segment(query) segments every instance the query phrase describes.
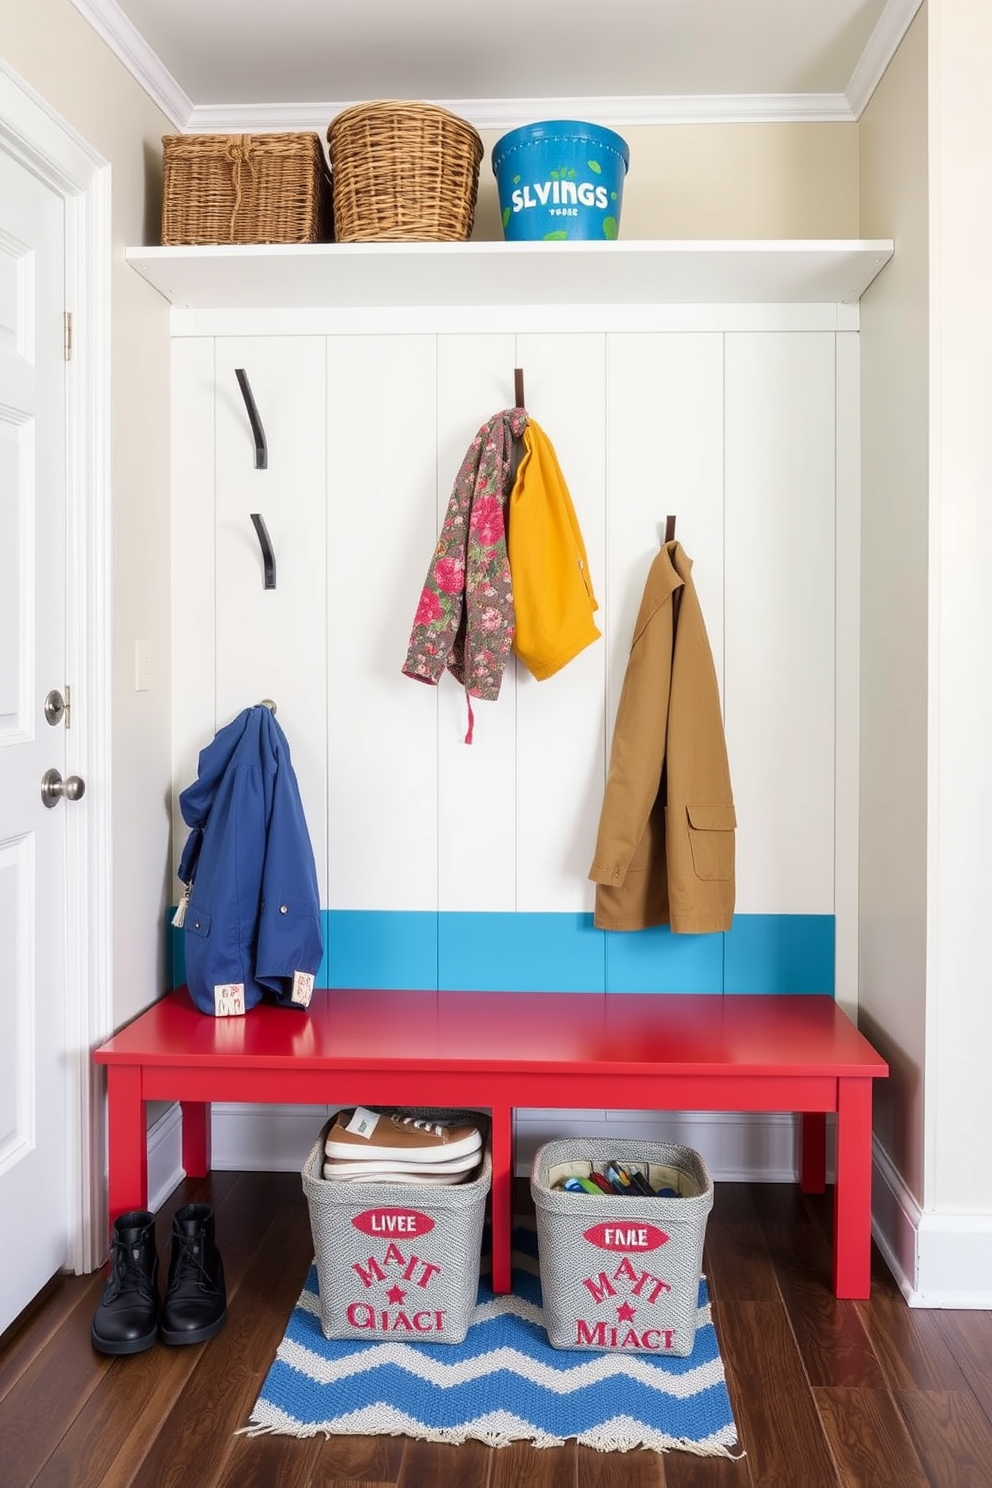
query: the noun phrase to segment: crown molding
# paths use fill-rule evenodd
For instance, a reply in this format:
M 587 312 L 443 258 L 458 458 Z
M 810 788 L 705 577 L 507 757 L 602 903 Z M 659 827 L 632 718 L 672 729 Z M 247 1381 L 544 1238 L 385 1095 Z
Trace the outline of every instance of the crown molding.
M 787 94 L 779 95 L 697 95 L 519 99 L 430 99 L 470 123 L 478 130 L 508 130 L 532 123 L 537 119 L 583 119 L 606 127 L 675 125 L 804 122 L 854 122 L 854 116 L 844 94 Z M 193 108 L 186 125 L 188 132 L 221 133 L 260 133 L 281 130 L 315 130 L 322 135 L 336 114 L 362 100 L 238 106 L 207 105 Z
M 106 44 L 134 79 L 178 131 L 185 131 L 193 108 L 192 102 L 173 76 L 164 66 L 137 29 L 114 0 L 70 0 L 73 5 Z
M 922 0 L 888 0 L 864 51 L 853 71 L 846 90 L 846 96 L 853 118 L 859 119 L 922 5 Z
M 432 100 L 481 129 L 509 130 L 543 118 L 587 118 L 607 127 L 703 124 L 854 122 L 859 118 L 922 4 L 922 0 L 889 0 L 843 94 L 792 93 L 788 94 L 696 95 Z M 251 105 L 195 105 L 114 0 L 70 0 L 178 132 L 259 133 L 288 130 L 314 130 L 323 134 L 332 117 L 359 100 Z

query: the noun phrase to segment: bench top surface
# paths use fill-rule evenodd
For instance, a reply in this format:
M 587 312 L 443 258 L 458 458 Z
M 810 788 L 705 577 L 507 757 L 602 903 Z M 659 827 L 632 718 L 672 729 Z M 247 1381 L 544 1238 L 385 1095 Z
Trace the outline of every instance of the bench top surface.
M 839 1005 L 827 995 L 596 994 L 339 989 L 315 991 L 308 1011 L 261 1004 L 242 1017 L 216 1019 L 198 1012 L 184 987 L 151 1005 L 95 1052 L 98 1064 L 235 1068 L 294 1066 L 298 1068 L 509 1070 L 661 1074 L 886 1076 L 888 1066 Z

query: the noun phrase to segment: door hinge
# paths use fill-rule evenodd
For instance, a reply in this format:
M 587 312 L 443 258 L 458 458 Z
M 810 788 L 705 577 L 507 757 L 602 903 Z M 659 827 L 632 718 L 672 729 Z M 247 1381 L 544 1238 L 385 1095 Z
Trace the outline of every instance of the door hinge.
M 72 330 L 72 312 L 64 311 L 64 361 L 71 360 L 73 343 Z

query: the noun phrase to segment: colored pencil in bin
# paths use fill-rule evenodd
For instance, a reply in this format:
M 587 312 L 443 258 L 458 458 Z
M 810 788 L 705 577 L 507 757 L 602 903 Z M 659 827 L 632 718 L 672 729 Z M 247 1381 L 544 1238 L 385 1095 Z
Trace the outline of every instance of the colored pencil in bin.
M 620 1194 L 626 1194 L 630 1192 L 631 1188 L 630 1180 L 617 1168 L 615 1164 L 611 1163 L 607 1167 L 606 1172 L 606 1176 L 616 1192 Z
M 654 1189 L 640 1170 L 628 1168 L 626 1169 L 620 1169 L 629 1177 L 632 1187 L 645 1196 L 657 1196 Z
M 599 1196 L 601 1191 L 597 1185 L 589 1178 L 579 1177 L 577 1181 L 584 1192 Z

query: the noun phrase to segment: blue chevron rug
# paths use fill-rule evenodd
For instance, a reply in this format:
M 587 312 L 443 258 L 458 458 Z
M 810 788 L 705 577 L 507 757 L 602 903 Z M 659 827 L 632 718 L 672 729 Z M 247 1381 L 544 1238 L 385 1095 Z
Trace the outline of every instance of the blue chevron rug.
M 513 1292 L 495 1297 L 484 1281 L 467 1335 L 462 1344 L 327 1341 L 320 1328 L 317 1271 L 313 1265 L 243 1435 L 400 1435 L 455 1444 L 474 1438 L 496 1448 L 524 1440 L 538 1447 L 557 1446 L 572 1438 L 601 1451 L 678 1449 L 701 1455 L 739 1457 L 735 1426 L 704 1279 L 701 1283 L 694 1351 L 687 1359 L 604 1351 L 570 1352 L 551 1348 L 543 1326 L 535 1233 L 520 1228 L 514 1233 Z

